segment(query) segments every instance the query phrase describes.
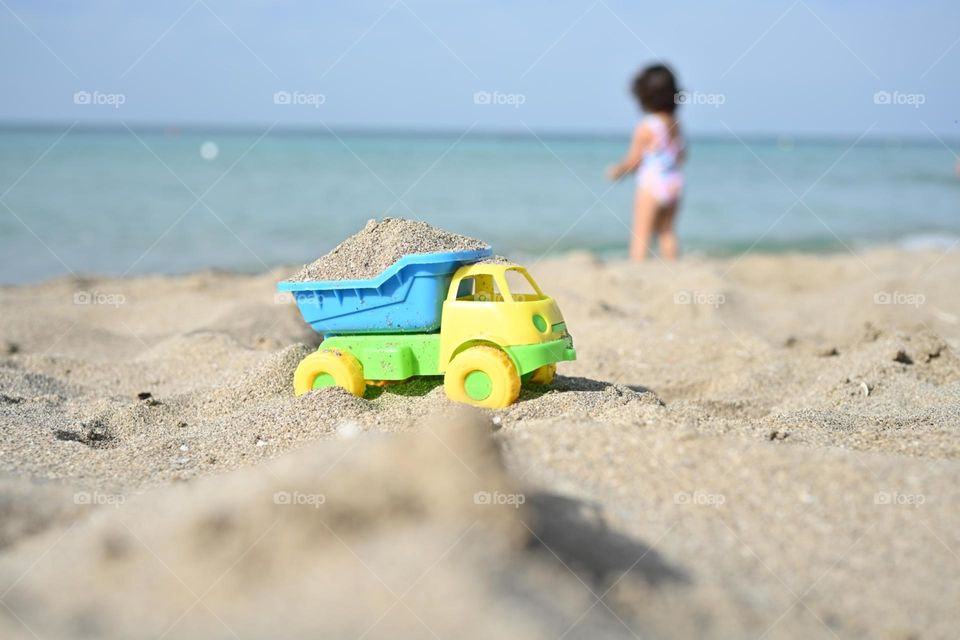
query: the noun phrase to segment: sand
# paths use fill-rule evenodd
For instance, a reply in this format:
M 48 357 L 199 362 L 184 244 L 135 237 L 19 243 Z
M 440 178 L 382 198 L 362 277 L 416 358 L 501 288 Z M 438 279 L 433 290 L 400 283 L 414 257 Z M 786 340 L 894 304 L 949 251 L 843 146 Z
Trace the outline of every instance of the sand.
M 288 280 L 299 282 L 364 279 L 373 278 L 404 256 L 444 252 L 475 250 L 489 248 L 487 244 L 479 240 L 440 229 L 422 221 L 399 218 L 385 218 L 380 221 L 370 219 L 363 229 L 345 240 L 327 254 L 293 274 Z
M 0 638 L 273 638 L 279 628 L 295 637 L 635 638 L 953 638 L 960 620 L 960 379 L 960 255 L 878 249 L 854 256 L 755 256 L 725 260 L 688 259 L 676 265 L 605 263 L 582 253 L 526 265 L 562 308 L 580 357 L 562 365 L 554 388 L 527 388 L 516 405 L 499 411 L 464 411 L 448 402 L 436 380 L 392 386 L 359 400 L 336 389 L 292 397 L 291 371 L 318 342 L 287 298 L 273 293 L 277 276 L 201 273 L 180 277 L 62 279 L 0 293 Z

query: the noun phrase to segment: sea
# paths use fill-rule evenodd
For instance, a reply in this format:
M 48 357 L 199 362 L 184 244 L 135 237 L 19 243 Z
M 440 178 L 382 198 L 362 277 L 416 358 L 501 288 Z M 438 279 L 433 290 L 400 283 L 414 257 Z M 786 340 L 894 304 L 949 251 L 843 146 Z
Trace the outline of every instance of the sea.
M 612 258 L 626 256 L 632 216 L 633 180 L 609 183 L 603 170 L 625 152 L 627 136 L 476 132 L 462 133 L 252 129 L 236 131 L 123 127 L 100 129 L 66 125 L 58 127 L 0 127 L 0 284 L 23 284 L 65 275 L 179 274 L 208 268 L 253 272 L 312 261 L 375 217 L 412 217 L 488 241 L 497 253 L 529 260 L 580 250 Z M 815 252 L 860 251 L 875 245 L 951 249 L 960 238 L 960 145 L 934 140 L 753 137 L 692 137 L 686 173 L 687 186 L 678 223 L 682 251 L 688 255 L 727 256 L 750 252 Z

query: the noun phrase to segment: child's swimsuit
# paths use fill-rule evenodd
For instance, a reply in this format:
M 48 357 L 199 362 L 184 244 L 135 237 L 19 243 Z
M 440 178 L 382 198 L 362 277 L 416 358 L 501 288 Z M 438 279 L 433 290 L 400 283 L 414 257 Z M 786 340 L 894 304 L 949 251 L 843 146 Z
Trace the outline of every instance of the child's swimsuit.
M 641 163 L 637 170 L 637 183 L 639 187 L 651 193 L 659 205 L 671 205 L 679 199 L 683 186 L 683 176 L 680 170 L 679 161 L 683 148 L 680 138 L 671 139 L 667 124 L 659 117 L 651 113 L 641 121 L 652 131 L 653 139 L 651 149 L 644 153 Z

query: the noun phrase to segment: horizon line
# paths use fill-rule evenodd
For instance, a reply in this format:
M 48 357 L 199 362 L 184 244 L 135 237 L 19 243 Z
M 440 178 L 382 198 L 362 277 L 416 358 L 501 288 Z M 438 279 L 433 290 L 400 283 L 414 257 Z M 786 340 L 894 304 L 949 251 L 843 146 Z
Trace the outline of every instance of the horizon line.
M 262 133 L 269 125 L 246 124 L 174 123 L 141 122 L 116 124 L 112 122 L 88 121 L 37 121 L 0 119 L 0 131 L 60 131 L 71 126 L 74 131 L 93 133 L 124 133 L 129 128 L 141 132 L 177 135 L 184 133 L 203 133 L 234 134 Z M 341 125 L 330 127 L 323 125 L 288 124 L 274 126 L 269 134 L 284 135 L 301 135 L 329 137 L 334 133 L 359 136 L 382 137 L 459 137 L 465 134 L 460 128 L 446 127 Z M 585 130 L 546 128 L 535 130 L 524 128 L 478 128 L 471 128 L 464 137 L 525 139 L 540 136 L 553 139 L 599 139 L 622 140 L 627 134 L 619 130 Z M 704 140 L 734 140 L 738 137 L 756 140 L 783 140 L 789 142 L 824 142 L 847 141 L 858 138 L 857 134 L 850 133 L 770 132 L 761 131 L 734 133 L 718 132 L 692 132 L 689 138 Z M 942 141 L 960 145 L 960 137 L 915 134 L 881 133 L 864 136 L 861 141 L 871 143 L 908 142 L 943 146 Z

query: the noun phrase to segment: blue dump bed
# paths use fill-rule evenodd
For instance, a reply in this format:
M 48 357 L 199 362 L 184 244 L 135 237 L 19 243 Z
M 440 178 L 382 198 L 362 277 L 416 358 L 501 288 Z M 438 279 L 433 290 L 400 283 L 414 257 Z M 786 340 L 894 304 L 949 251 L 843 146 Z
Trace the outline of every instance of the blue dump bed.
M 392 333 L 426 332 L 437 331 L 440 327 L 442 306 L 454 273 L 461 266 L 475 262 L 492 254 L 492 248 L 476 250 L 412 255 L 406 255 L 374 278 L 362 280 L 320 281 L 299 282 L 285 281 L 278 283 L 278 290 L 292 294 L 304 319 L 317 332 L 327 334 Z

